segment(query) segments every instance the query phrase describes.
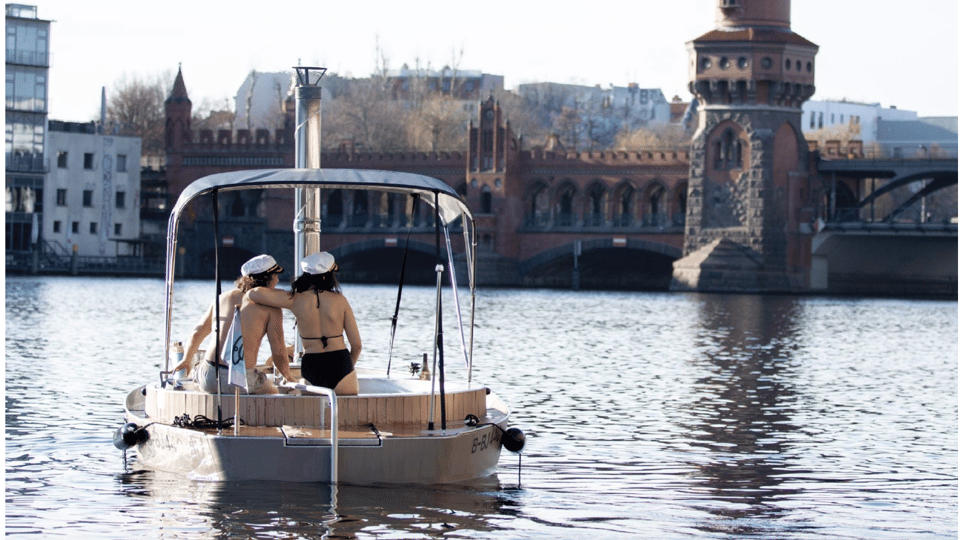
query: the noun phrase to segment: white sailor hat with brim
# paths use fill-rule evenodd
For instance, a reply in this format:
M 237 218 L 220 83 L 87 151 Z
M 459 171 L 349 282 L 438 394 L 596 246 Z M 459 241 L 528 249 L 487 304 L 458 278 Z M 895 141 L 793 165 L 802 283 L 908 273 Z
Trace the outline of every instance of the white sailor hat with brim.
M 319 252 L 307 256 L 302 259 L 300 263 L 301 270 L 305 273 L 315 275 L 323 274 L 335 269 L 336 267 L 334 256 L 328 252 Z
M 282 273 L 283 270 L 270 255 L 262 254 L 251 259 L 242 265 L 241 270 L 242 276 L 249 276 L 257 274 L 270 273 Z

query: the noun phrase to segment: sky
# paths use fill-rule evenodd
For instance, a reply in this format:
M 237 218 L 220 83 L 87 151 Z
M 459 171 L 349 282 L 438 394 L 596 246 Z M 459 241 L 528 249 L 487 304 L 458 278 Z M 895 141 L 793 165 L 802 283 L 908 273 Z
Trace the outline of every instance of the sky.
M 99 117 L 101 87 L 109 93 L 124 80 L 170 78 L 180 66 L 193 104 L 231 102 L 249 71 L 290 71 L 294 65 L 321 65 L 342 76 L 365 77 L 375 71 L 378 47 L 389 68 L 418 65 L 438 69 L 446 65 L 504 76 L 507 90 L 527 82 L 551 82 L 606 86 L 636 83 L 642 88 L 660 88 L 669 100 L 675 95 L 689 101 L 687 43 L 714 28 L 716 0 L 651 0 L 583 1 L 488 0 L 468 3 L 433 0 L 338 2 L 312 0 L 278 3 L 246 0 L 214 1 L 19 0 L 38 7 L 39 18 L 52 20 L 49 118 L 84 122 Z M 921 116 L 958 116 L 958 0 L 793 0 L 791 14 L 792 30 L 818 45 L 815 100 L 848 100 L 916 111 Z

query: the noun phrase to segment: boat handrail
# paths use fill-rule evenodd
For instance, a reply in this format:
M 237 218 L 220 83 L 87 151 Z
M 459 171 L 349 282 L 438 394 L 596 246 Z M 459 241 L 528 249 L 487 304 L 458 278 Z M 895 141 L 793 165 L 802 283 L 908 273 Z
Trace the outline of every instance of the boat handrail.
M 330 438 L 331 460 L 330 484 L 338 484 L 338 419 L 337 397 L 333 390 L 329 388 L 286 381 L 279 385 L 287 389 L 304 391 L 316 394 L 321 394 L 327 397 L 330 403 L 331 417 Z M 323 412 L 321 407 L 320 416 L 321 426 L 323 419 Z

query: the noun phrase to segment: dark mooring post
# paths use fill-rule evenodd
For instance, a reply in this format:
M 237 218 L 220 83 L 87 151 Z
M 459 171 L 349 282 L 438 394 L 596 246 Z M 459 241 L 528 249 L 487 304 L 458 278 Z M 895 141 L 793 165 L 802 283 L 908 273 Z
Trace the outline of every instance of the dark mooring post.
M 579 290 L 580 286 L 580 272 L 578 260 L 582 250 L 582 242 L 578 240 L 574 242 L 573 249 L 573 259 L 572 282 L 572 290 Z

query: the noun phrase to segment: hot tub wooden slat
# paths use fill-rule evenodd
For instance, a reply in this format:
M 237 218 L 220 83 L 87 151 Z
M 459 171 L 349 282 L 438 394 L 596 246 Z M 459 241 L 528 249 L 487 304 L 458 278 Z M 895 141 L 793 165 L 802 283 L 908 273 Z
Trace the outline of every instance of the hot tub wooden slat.
M 402 426 L 426 426 L 429 419 L 430 395 L 412 395 L 399 393 L 368 396 L 338 396 L 340 427 L 361 427 L 371 423 L 377 426 L 395 425 Z M 294 425 L 320 427 L 321 406 L 326 418 L 325 424 L 329 424 L 329 410 L 324 396 L 300 396 L 278 395 L 255 396 L 240 395 L 240 417 L 248 426 L 267 426 Z M 175 418 L 187 413 L 191 418 L 201 415 L 214 420 L 217 416 L 217 396 L 196 391 L 164 389 L 158 399 L 147 399 L 147 414 L 161 422 L 172 423 Z M 480 388 L 446 393 L 446 423 L 460 423 L 470 413 L 482 418 L 486 411 L 486 389 Z M 222 395 L 221 412 L 225 419 L 234 416 L 235 399 L 234 394 Z M 434 422 L 439 424 L 441 411 L 440 398 L 438 394 L 434 401 Z M 147 392 L 158 392 L 157 388 L 150 388 Z

